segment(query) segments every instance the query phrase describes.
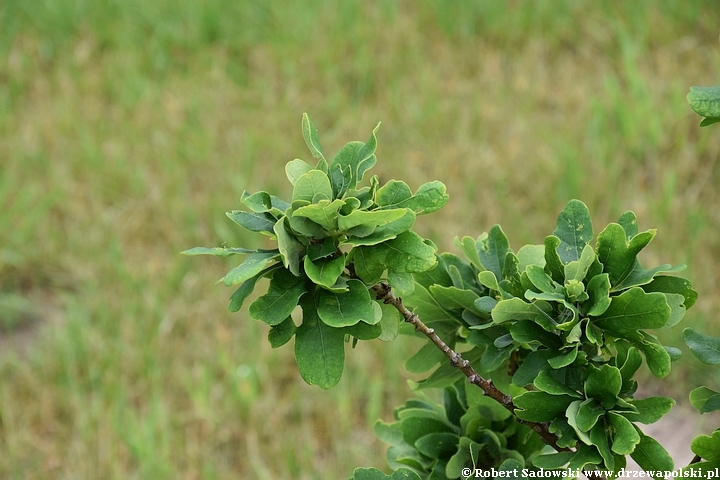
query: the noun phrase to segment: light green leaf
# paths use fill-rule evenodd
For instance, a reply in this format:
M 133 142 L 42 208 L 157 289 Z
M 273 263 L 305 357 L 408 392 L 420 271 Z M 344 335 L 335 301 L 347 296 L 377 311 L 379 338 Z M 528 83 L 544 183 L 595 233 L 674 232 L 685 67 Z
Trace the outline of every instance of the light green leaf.
M 586 245 L 583 249 L 579 260 L 569 262 L 564 267 L 565 279 L 565 283 L 571 280 L 583 281 L 590 267 L 597 257 L 593 249 L 590 245 Z
M 584 403 L 580 400 L 574 400 L 567 408 L 565 414 L 568 423 L 574 430 L 579 440 L 588 445 L 592 445 L 592 442 L 590 438 L 589 434 L 585 429 L 578 426 L 578 416 L 580 408 Z
M 278 348 L 289 342 L 295 334 L 297 328 L 290 316 L 285 319 L 285 320 L 271 328 L 268 334 L 268 340 L 272 348 Z
M 692 441 L 691 446 L 693 453 L 708 461 L 720 462 L 720 430 L 716 430 L 710 435 L 702 435 L 698 436 Z
M 667 303 L 665 295 L 660 293 L 647 293 L 637 286 L 620 295 L 612 298 L 609 308 L 594 322 L 598 327 L 605 328 L 620 332 L 629 331 L 635 331 L 643 329 L 657 329 L 663 327 L 670 318 L 671 310 Z
M 352 480 L 421 480 L 421 477 L 413 471 L 407 468 L 400 468 L 394 471 L 392 475 L 387 475 L 375 468 L 358 468 L 354 470 Z
M 561 383 L 548 374 L 548 372 L 543 370 L 539 372 L 533 383 L 538 390 L 554 395 L 567 395 L 572 397 L 581 398 L 582 395 Z
M 658 480 L 664 478 L 664 471 L 674 471 L 674 463 L 672 459 L 665 449 L 654 439 L 639 432 L 642 439 L 630 455 L 640 467 L 648 473 L 655 472 L 652 476 Z
M 284 213 L 284 209 L 276 208 L 273 204 L 273 196 L 272 196 L 266 192 L 262 191 L 251 194 L 245 190 L 242 195 L 242 202 L 255 213 L 262 213 L 269 212 L 275 217 Z M 274 196 L 276 205 L 281 200 Z M 285 208 L 290 205 L 285 204 Z
M 581 444 L 578 447 L 574 457 L 568 466 L 569 469 L 576 471 L 588 469 L 589 466 L 602 464 L 603 460 L 596 448 L 591 446 Z
M 226 212 L 226 215 L 237 224 L 250 231 L 266 234 L 272 234 L 274 225 L 277 220 L 270 213 L 253 213 L 236 210 L 234 211 Z
M 230 286 L 242 283 L 258 274 L 270 263 L 275 261 L 279 253 L 271 252 L 269 253 L 254 253 L 249 255 L 243 263 L 229 271 L 221 280 L 226 286 Z
M 303 311 L 303 322 L 297 330 L 294 350 L 299 370 L 303 379 L 310 385 L 317 385 L 324 389 L 328 389 L 338 383 L 342 375 L 345 357 L 344 348 L 344 334 L 341 329 L 333 328 L 320 321 L 315 307 L 314 300 L 307 295 L 301 304 Z
M 338 229 L 338 211 L 346 203 L 339 199 L 331 202 L 330 200 L 322 200 L 317 203 L 301 207 L 292 212 L 292 217 L 304 217 L 316 223 L 328 231 L 333 232 Z
M 476 293 L 470 290 L 464 290 L 454 287 L 445 287 L 437 285 L 430 286 L 430 291 L 440 305 L 449 310 L 462 310 L 467 309 L 480 314 L 481 312 L 476 309 L 474 303 L 479 297 Z
M 589 281 L 586 290 L 589 297 L 585 303 L 590 307 L 586 314 L 593 317 L 601 316 L 607 309 L 611 303 L 609 292 L 611 287 L 608 274 L 605 273 L 595 276 Z
M 279 269 L 274 273 L 269 286 L 268 292 L 257 299 L 250 305 L 249 312 L 251 317 L 262 321 L 271 326 L 276 325 L 285 320 L 292 312 L 298 303 L 299 298 L 308 290 L 305 277 L 297 277 L 293 275 L 285 269 Z
M 403 319 L 395 307 L 391 305 L 383 303 L 379 303 L 382 312 L 382 316 L 380 324 L 382 328 L 382 333 L 378 338 L 382 341 L 393 341 L 397 336 L 399 332 L 399 327 Z
M 548 364 L 554 369 L 559 369 L 567 366 L 571 364 L 575 361 L 578 356 L 578 351 L 579 345 L 575 345 L 573 348 L 566 352 L 548 359 Z
M 278 220 L 274 227 L 274 231 L 277 238 L 278 246 L 285 268 L 290 270 L 296 276 L 300 275 L 300 258 L 305 248 L 287 229 L 288 217 L 284 217 Z
M 424 436 L 418 439 L 414 444 L 416 449 L 422 454 L 430 458 L 438 460 L 444 458 L 448 458 L 456 452 L 459 441 L 459 436 L 453 433 L 445 432 L 436 432 Z
M 687 344 L 694 356 L 704 363 L 710 365 L 716 365 L 720 364 L 720 339 L 700 333 L 690 328 L 686 328 L 683 332 L 683 337 L 686 344 Z
M 269 253 L 273 251 L 263 250 L 250 250 L 242 248 L 207 247 L 195 247 L 181 252 L 180 254 L 189 256 L 202 255 L 211 255 L 221 257 L 228 257 L 237 254 Z
M 546 263 L 545 256 L 545 245 L 525 245 L 518 250 L 517 255 L 519 262 L 518 268 L 520 272 L 524 272 L 529 265 L 536 265 L 544 268 Z
M 303 113 L 302 122 L 302 132 L 305 142 L 314 158 L 319 159 L 324 159 L 323 151 L 320 144 L 318 132 L 314 124 L 310 119 L 307 113 Z
M 692 86 L 687 96 L 687 100 L 691 108 L 698 114 L 704 117 L 700 125 L 706 126 L 720 121 L 720 87 L 716 86 L 708 87 L 696 86 Z
M 447 203 L 449 197 L 446 193 L 446 186 L 441 182 L 435 181 L 424 184 L 413 195 L 408 185 L 404 182 L 392 180 L 377 191 L 376 202 L 382 209 L 391 208 L 408 208 L 414 211 L 418 215 L 430 213 L 439 209 Z
M 370 324 L 376 323 L 372 301 L 367 288 L 361 281 L 355 280 L 348 280 L 347 284 L 349 288 L 349 292 L 339 293 L 333 292 L 322 289 L 317 290 L 317 312 L 320 318 L 326 325 L 337 328 L 353 325 L 361 321 Z
M 701 386 L 691 391 L 689 396 L 691 404 L 702 414 L 720 409 L 720 393 L 708 388 L 709 387 Z
M 555 329 L 556 323 L 551 316 L 552 308 L 548 303 L 541 301 L 537 301 L 532 303 L 528 303 L 518 298 L 510 298 L 512 299 L 501 300 L 492 311 L 492 317 L 494 322 L 498 324 L 510 321 L 527 320 L 531 320 L 539 324 L 546 330 L 551 331 Z
M 477 253 L 484 268 L 494 273 L 497 279 L 503 279 L 503 268 L 506 254 L 509 250 L 509 241 L 499 225 L 494 225 L 489 232 L 482 235 L 477 239 L 476 243 Z
M 543 469 L 557 469 L 567 464 L 571 461 L 577 452 L 559 452 L 559 453 L 540 455 L 534 458 L 533 461 L 534 466 Z
M 401 202 L 411 198 L 412 196 L 412 192 L 409 186 L 403 181 L 391 180 L 377 190 L 375 201 L 379 207 L 396 207 Z
M 550 276 L 544 271 L 543 267 L 536 265 L 529 265 L 525 271 L 530 281 L 540 292 L 549 293 L 561 293 L 561 286 L 554 282 Z
M 415 221 L 415 213 L 411 210 L 405 210 L 405 215 L 396 220 L 377 227 L 368 235 L 361 237 L 357 237 L 355 232 L 347 232 L 356 236 L 350 236 L 344 243 L 356 246 L 373 246 L 395 238 L 399 235 L 410 230 Z
M 426 323 L 441 320 L 447 320 L 452 316 L 438 304 L 434 297 L 430 294 L 426 288 L 419 284 L 417 284 L 412 294 L 406 296 L 402 299 L 407 306 L 412 307 L 414 312 L 418 314 Z
M 320 170 L 312 170 L 300 176 L 297 180 L 294 186 L 292 199 L 293 203 L 299 200 L 303 200 L 312 203 L 317 203 L 322 200 L 333 201 L 333 191 L 328 176 Z
M 436 249 L 434 245 L 429 245 L 418 235 L 410 230 L 400 234 L 395 238 L 382 243 L 369 249 L 369 254 L 374 258 L 375 262 L 386 266 L 398 272 L 412 273 L 425 271 L 432 268 L 436 265 L 437 261 L 435 254 Z
M 374 254 L 372 247 L 360 247 L 355 249 L 351 252 L 355 273 L 362 281 L 369 285 L 373 285 L 379 282 L 382 275 L 386 268 L 384 264 L 380 263 Z
M 307 256 L 304 257 L 304 270 L 309 279 L 318 285 L 322 285 L 328 287 L 332 287 L 336 282 L 338 278 L 342 273 L 345 267 L 345 256 L 341 255 L 335 258 L 324 258 L 313 261 Z
M 577 429 L 583 432 L 588 432 L 596 425 L 598 421 L 607 411 L 595 401 L 595 399 L 590 398 L 582 402 L 578 408 L 576 422 Z
M 473 237 L 466 236 L 461 239 L 459 237 L 455 237 L 454 241 L 455 245 L 459 248 L 476 268 L 480 271 L 486 270 L 482 264 L 479 257 L 475 239 L 471 238 Z
M 338 218 L 338 227 L 339 231 L 347 231 L 357 226 L 364 225 L 375 227 L 386 225 L 399 219 L 407 215 L 408 210 L 400 208 L 399 209 L 366 211 L 364 210 L 355 210 L 347 216 L 341 215 Z
M 608 470 L 615 470 L 615 458 L 611 450 L 606 431 L 602 422 L 598 422 L 590 431 L 590 439 L 592 443 L 597 449 L 603 459 L 605 466 Z
M 296 159 L 292 161 L 287 163 L 285 169 L 286 175 L 291 184 L 295 185 L 298 179 L 303 175 L 309 172 L 313 168 L 302 160 Z
M 665 293 L 666 300 L 671 310 L 671 314 L 669 319 L 667 323 L 661 328 L 665 329 L 670 328 L 676 325 L 683 319 L 686 312 L 686 309 L 683 303 L 685 300 L 683 296 L 679 294 L 675 294 Z
M 557 221 L 557 228 L 552 234 L 561 240 L 557 253 L 564 264 L 580 259 L 583 249 L 593 239 L 593 228 L 589 212 L 587 206 L 582 202 L 578 200 L 571 200 L 560 214 Z
M 630 421 L 623 416 L 611 411 L 607 414 L 610 424 L 614 430 L 612 446 L 612 451 L 619 455 L 627 455 L 632 453 L 635 449 L 637 445 L 641 440 L 640 436 Z
M 402 296 L 410 295 L 414 291 L 415 283 L 412 273 L 398 272 L 392 269 L 388 271 L 388 282 L 396 293 Z

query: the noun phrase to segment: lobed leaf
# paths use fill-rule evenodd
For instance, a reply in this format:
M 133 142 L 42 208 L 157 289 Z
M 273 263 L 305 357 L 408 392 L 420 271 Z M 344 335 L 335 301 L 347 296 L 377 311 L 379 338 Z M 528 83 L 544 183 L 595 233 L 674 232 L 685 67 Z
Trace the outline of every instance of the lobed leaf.
M 317 294 L 317 312 L 321 320 L 327 325 L 336 328 L 354 325 L 360 321 L 370 324 L 375 324 L 375 314 L 372 300 L 366 286 L 360 280 L 348 280 L 347 285 L 350 291 L 342 293 L 333 292 L 322 289 L 318 289 Z
M 557 221 L 557 228 L 552 234 L 561 240 L 557 252 L 563 264 L 580 259 L 583 249 L 593 239 L 593 230 L 592 223 L 587 206 L 582 202 L 578 200 L 571 200 L 560 214 Z
M 289 342 L 296 333 L 297 328 L 291 317 L 287 317 L 285 320 L 274 326 L 270 330 L 268 334 L 268 340 L 272 348 L 278 348 Z
M 279 269 L 273 275 L 269 287 L 268 292 L 257 299 L 250 305 L 249 312 L 251 317 L 262 321 L 271 326 L 276 325 L 285 320 L 289 316 L 298 304 L 298 300 L 307 292 L 307 286 L 305 277 L 296 277 L 292 273 L 285 269 Z
M 720 393 L 708 388 L 709 387 L 701 386 L 691 391 L 689 397 L 691 404 L 702 414 L 713 411 L 720 410 Z
M 638 287 L 634 287 L 620 295 L 612 298 L 609 306 L 605 312 L 596 319 L 595 323 L 598 327 L 610 329 L 617 332 L 634 331 L 645 329 L 657 329 L 663 327 L 670 318 L 671 310 L 664 295 L 659 293 L 647 293 Z
M 686 328 L 683 332 L 683 337 L 686 344 L 687 344 L 694 356 L 704 363 L 710 365 L 716 365 L 720 364 L 720 339 L 712 336 L 706 335 L 696 331 L 691 328 Z

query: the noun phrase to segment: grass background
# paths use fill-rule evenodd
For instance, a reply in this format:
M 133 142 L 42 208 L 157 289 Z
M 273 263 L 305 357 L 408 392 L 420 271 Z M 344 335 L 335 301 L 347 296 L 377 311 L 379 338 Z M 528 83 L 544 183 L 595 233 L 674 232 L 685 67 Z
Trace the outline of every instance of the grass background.
M 556 215 L 570 198 L 581 198 L 596 217 L 596 231 L 628 209 L 636 211 L 642 228 L 658 227 L 660 233 L 644 254 L 644 264 L 684 263 L 701 297 L 684 324 L 718 334 L 720 251 L 718 196 L 720 137 L 717 128 L 700 129 L 684 98 L 690 85 L 717 85 L 720 10 L 713 1 L 422 1 L 180 0 L 2 0 L 0 12 L 0 479 L 97 479 L 347 478 L 355 466 L 384 466 L 384 445 L 375 439 L 369 426 L 410 395 L 402 362 L 418 346 L 403 338 L 391 345 L 364 341 L 349 356 L 343 381 L 329 392 L 306 386 L 298 376 L 290 348 L 271 350 L 265 340 L 267 327 L 226 309 L 230 290 L 212 283 L 233 265 L 232 260 L 180 257 L 177 252 L 196 245 L 261 246 L 230 223 L 223 211 L 238 208 L 243 189 L 289 195 L 283 164 L 297 156 L 309 159 L 299 131 L 301 113 L 307 111 L 317 124 L 326 151 L 337 151 L 346 141 L 365 138 L 380 119 L 378 175 L 407 180 L 414 188 L 434 178 L 446 182 L 452 200 L 440 213 L 419 219 L 417 230 L 453 252 L 453 236 L 476 235 L 501 222 L 515 250 L 525 243 L 537 243 L 554 229 Z M 669 377 L 672 385 L 718 384 L 686 354 Z M 666 342 L 680 347 L 680 330 L 662 335 Z

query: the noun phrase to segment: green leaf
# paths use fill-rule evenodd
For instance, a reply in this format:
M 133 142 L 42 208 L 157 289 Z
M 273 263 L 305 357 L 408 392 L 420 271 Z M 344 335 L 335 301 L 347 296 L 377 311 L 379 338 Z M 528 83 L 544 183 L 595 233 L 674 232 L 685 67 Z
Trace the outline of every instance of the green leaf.
M 382 328 L 382 333 L 378 338 L 382 341 L 393 341 L 398 336 L 400 324 L 403 320 L 396 308 L 390 304 L 381 303 L 380 306 L 382 312 L 382 316 L 380 324 Z
M 642 364 L 642 359 L 637 348 L 633 347 L 630 347 L 627 352 L 626 357 L 620 369 L 623 381 L 621 391 L 626 391 L 630 389 L 632 385 L 632 378 Z
M 466 236 L 461 239 L 459 237 L 455 237 L 454 241 L 455 245 L 459 248 L 475 267 L 480 271 L 486 270 L 482 264 L 479 257 L 475 239 L 471 238 L 473 237 Z
M 590 439 L 593 445 L 597 447 L 598 451 L 602 457 L 606 468 L 610 470 L 615 470 L 615 458 L 611 450 L 606 431 L 602 422 L 598 422 L 590 431 Z
M 338 229 L 338 210 L 346 204 L 340 199 L 332 201 L 328 200 L 322 200 L 316 203 L 301 207 L 292 212 L 292 217 L 304 217 L 316 223 L 328 231 L 333 232 Z
M 566 408 L 565 417 L 567 418 L 567 422 L 574 430 L 579 440 L 588 445 L 593 445 L 588 432 L 584 429 L 577 425 L 579 409 L 585 403 L 580 400 L 575 400 Z M 584 420 L 587 424 L 587 419 Z
M 526 343 L 537 342 L 551 349 L 559 349 L 563 344 L 562 339 L 557 335 L 544 329 L 536 323 L 528 320 L 522 320 L 517 322 L 510 327 L 510 332 L 514 340 L 520 343 Z M 480 297 L 483 298 L 491 298 L 489 297 Z
M 538 390 L 554 395 L 567 395 L 572 397 L 581 398 L 581 395 L 567 386 L 557 381 L 556 379 L 549 375 L 547 371 L 540 371 L 533 383 Z
M 525 245 L 518 250 L 517 255 L 519 262 L 518 268 L 520 272 L 524 272 L 529 265 L 536 265 L 544 268 L 546 263 L 545 256 L 545 245 Z
M 386 266 L 378 261 L 374 254 L 372 247 L 360 247 L 355 249 L 351 252 L 352 256 L 352 262 L 355 270 L 355 274 L 364 282 L 369 285 L 373 285 L 379 282 L 382 275 L 386 268 Z
M 297 330 L 294 350 L 299 370 L 303 379 L 310 385 L 317 385 L 324 389 L 328 389 L 338 383 L 342 375 L 345 355 L 344 350 L 344 334 L 342 330 L 330 327 L 320 320 L 316 311 L 314 301 L 309 295 L 300 303 L 303 310 L 303 322 Z
M 590 245 L 585 245 L 582 251 L 580 259 L 576 261 L 571 261 L 564 266 L 565 285 L 571 280 L 583 281 L 590 267 L 596 259 L 596 256 L 594 251 Z
M 582 202 L 578 200 L 571 200 L 558 217 L 557 227 L 553 234 L 561 240 L 557 253 L 564 264 L 580 259 L 583 249 L 593 239 L 593 228 L 589 212 L 587 206 Z
M 641 439 L 634 451 L 630 454 L 633 460 L 644 470 L 649 473 L 654 473 L 652 476 L 657 479 L 664 478 L 664 471 L 674 471 L 674 463 L 672 459 L 665 449 L 654 439 L 639 432 Z
M 236 210 L 225 213 L 228 217 L 237 224 L 250 231 L 268 234 L 272 234 L 274 225 L 277 220 L 270 213 L 253 213 Z
M 377 205 L 384 209 L 389 208 L 408 208 L 414 211 L 418 215 L 430 213 L 439 209 L 445 205 L 449 197 L 446 193 L 446 186 L 441 182 L 435 181 L 424 184 L 413 195 L 408 185 L 403 181 L 390 180 L 387 184 L 377 190 L 376 201 Z
M 268 276 L 277 269 L 282 268 L 282 263 L 276 263 L 243 282 L 230 298 L 229 312 L 236 312 L 240 310 L 244 302 L 252 293 L 258 280 L 263 277 Z
M 593 399 L 591 398 L 582 402 L 579 406 L 576 416 L 576 427 L 582 432 L 588 432 L 596 425 L 598 421 L 607 411 Z M 584 438 L 589 439 L 589 436 Z
M 526 268 L 525 272 L 530 281 L 540 292 L 549 293 L 559 293 L 561 290 L 561 286 L 554 282 L 541 266 L 535 265 L 531 265 Z
M 661 328 L 665 329 L 670 328 L 676 325 L 683 319 L 686 312 L 686 308 L 684 307 L 683 302 L 685 301 L 683 296 L 679 294 L 673 294 L 665 293 L 666 300 L 671 310 L 669 321 Z
M 624 280 L 618 284 L 613 286 L 611 290 L 613 292 L 625 290 L 635 286 L 643 286 L 651 282 L 656 274 L 663 272 L 674 272 L 683 270 L 686 265 L 682 265 L 674 267 L 669 264 L 664 264 L 649 270 L 645 270 L 636 260 L 634 268 Z
M 422 318 L 425 323 L 429 322 L 448 319 L 452 316 L 439 305 L 433 296 L 421 284 L 417 284 L 412 294 L 408 295 L 403 299 L 406 305 L 413 308 L 414 312 L 418 314 Z
M 388 273 L 388 282 L 395 292 L 401 296 L 410 295 L 414 291 L 415 285 L 414 279 L 412 273 L 402 272 L 398 272 L 391 269 Z
M 702 362 L 709 365 L 716 365 L 720 364 L 720 339 L 700 333 L 690 328 L 686 328 L 683 332 L 683 337 L 685 342 L 688 346 L 693 354 L 697 358 Z
M 192 256 L 199 255 L 211 255 L 221 257 L 228 257 L 237 254 L 268 253 L 271 251 L 251 250 L 240 248 L 208 247 L 195 247 L 179 253 L 182 255 Z
M 509 250 L 509 241 L 499 225 L 494 225 L 488 233 L 481 235 L 476 242 L 477 253 L 484 268 L 494 273 L 497 279 L 503 279 L 503 268 L 506 255 Z
M 534 466 L 543 469 L 557 469 L 567 464 L 572 460 L 576 453 L 574 452 L 559 452 L 559 453 L 540 455 L 534 458 L 533 461 Z
M 335 258 L 325 258 L 311 261 L 309 257 L 305 255 L 304 262 L 304 270 L 309 279 L 318 285 L 322 285 L 328 287 L 332 287 L 336 282 L 338 278 L 342 273 L 345 267 L 345 256 L 341 255 Z
M 672 406 L 676 403 L 674 399 L 666 397 L 650 397 L 643 399 L 632 400 L 630 403 L 638 410 L 637 414 L 630 412 L 622 412 L 630 421 L 646 424 L 651 424 L 656 422 L 671 410 Z
M 290 316 L 285 319 L 285 320 L 271 328 L 268 334 L 268 340 L 272 348 L 277 348 L 282 346 L 289 342 L 295 334 L 297 328 Z
M 482 313 L 475 308 L 475 302 L 479 297 L 476 293 L 470 290 L 464 290 L 454 287 L 446 287 L 434 285 L 429 288 L 431 293 L 442 307 L 449 310 L 462 310 L 467 309 L 479 314 Z
M 404 366 L 407 371 L 411 373 L 423 373 L 431 369 L 445 360 L 445 356 L 441 350 L 436 347 L 433 343 L 428 342 L 416 353 L 405 362 Z
M 579 345 L 575 345 L 573 348 L 566 352 L 548 359 L 548 363 L 553 369 L 557 369 L 562 368 L 571 364 L 575 361 L 578 356 L 578 351 Z
M 668 375 L 671 369 L 671 360 L 669 354 L 666 349 L 650 336 L 643 336 L 642 342 L 633 344 L 637 347 L 645 354 L 647 364 L 652 373 L 659 378 L 663 378 Z
M 300 275 L 300 257 L 304 250 L 304 246 L 287 230 L 288 217 L 284 217 L 278 220 L 274 227 L 274 231 L 276 235 L 279 249 L 285 268 L 290 270 L 296 276 Z
M 700 125 L 705 126 L 720 121 L 720 87 L 716 86 L 708 87 L 692 86 L 687 96 L 690 107 L 698 114 L 705 117 Z
M 275 217 L 284 213 L 285 210 L 289 205 L 276 197 L 272 196 L 266 192 L 262 191 L 251 194 L 246 191 L 244 191 L 242 195 L 242 202 L 255 213 L 263 213 L 268 212 Z M 284 207 L 285 208 L 278 208 L 277 205 Z
M 273 274 L 267 293 L 257 299 L 250 305 L 249 312 L 251 317 L 262 321 L 271 326 L 276 325 L 285 320 L 292 312 L 298 303 L 299 298 L 308 290 L 305 277 L 297 277 L 285 269 L 280 269 Z
M 316 243 L 311 243 L 307 246 L 307 250 L 306 254 L 310 259 L 312 261 L 328 257 L 338 252 L 338 246 L 335 239 L 331 237 L 326 237 L 322 242 Z
M 568 466 L 568 468 L 574 471 L 583 470 L 587 469 L 589 466 L 602 464 L 603 460 L 596 448 L 586 445 L 578 445 L 578 447 L 574 457 Z
M 608 412 L 607 417 L 614 430 L 612 447 L 612 451 L 619 455 L 627 455 L 632 453 L 641 439 L 640 436 L 630 421 L 624 417 L 614 412 Z
M 376 227 L 372 233 L 362 237 L 352 236 L 345 241 L 345 243 L 356 246 L 373 246 L 394 238 L 405 232 L 409 231 L 415 221 L 416 216 L 412 210 L 405 210 L 405 215 L 396 220 L 380 226 Z M 358 235 L 353 232 L 347 232 L 353 235 Z
M 558 250 L 561 244 L 561 240 L 557 237 L 552 235 L 545 238 L 545 252 L 544 257 L 546 262 L 545 267 L 546 272 L 550 275 L 553 280 L 561 284 L 564 284 L 564 266 L 562 260 L 558 254 Z
M 297 201 L 307 201 L 311 203 L 317 203 L 323 200 L 333 201 L 333 191 L 328 176 L 320 170 L 311 170 L 297 178 L 294 186 L 292 199 L 293 203 Z
M 226 286 L 230 286 L 242 283 L 260 273 L 269 263 L 274 262 L 278 255 L 278 253 L 273 252 L 269 253 L 254 253 L 249 255 L 243 263 L 229 271 L 221 280 Z
M 693 306 L 698 296 L 696 291 L 692 289 L 692 283 L 682 277 L 660 275 L 653 278 L 651 282 L 641 287 L 647 292 L 658 292 L 674 294 L 681 294 L 684 298 L 684 305 L 687 310 Z
M 407 468 L 400 468 L 394 471 L 392 475 L 387 475 L 375 468 L 358 468 L 354 470 L 352 480 L 421 480 L 421 477 L 413 471 Z
M 636 266 L 637 258 L 637 254 L 653 239 L 656 234 L 656 230 L 651 230 L 635 235 L 628 243 L 626 239 L 626 232 L 620 224 L 611 223 L 599 234 L 597 242 L 598 252 L 598 259 L 604 266 L 604 272 L 609 274 L 611 284 L 614 286 L 622 283 L 630 274 Z
M 412 273 L 425 271 L 434 267 L 437 262 L 435 254 L 436 249 L 434 245 L 429 245 L 418 235 L 410 230 L 400 234 L 395 238 L 382 243 L 366 250 L 366 261 L 369 256 L 374 263 L 386 266 L 398 272 Z
M 691 391 L 689 396 L 691 404 L 702 414 L 720 409 L 720 393 L 708 388 L 709 387 L 701 386 Z M 709 405 L 710 400 L 714 400 Z
M 400 209 L 380 210 L 367 211 L 361 210 L 355 210 L 347 216 L 341 215 L 338 218 L 338 231 L 348 231 L 354 227 L 362 225 L 365 226 L 377 227 L 389 224 L 407 215 L 407 209 L 398 208 Z
M 589 281 L 586 289 L 589 297 L 585 304 L 589 306 L 587 313 L 588 316 L 601 316 L 611 304 L 610 294 L 610 287 L 611 287 L 608 274 L 605 273 L 595 276 Z
M 501 300 L 492 311 L 492 319 L 497 325 L 508 321 L 531 320 L 537 323 L 548 331 L 554 330 L 557 324 L 551 316 L 552 308 L 548 303 L 540 301 L 528 303 L 518 298 L 510 298 L 512 299 Z
M 317 290 L 317 312 L 322 321 L 327 325 L 336 328 L 354 325 L 360 321 L 370 324 L 376 323 L 372 301 L 367 288 L 361 281 L 355 280 L 348 280 L 347 284 L 349 288 L 349 292 L 339 293 L 333 292 L 322 289 Z
M 419 438 L 414 444 L 416 449 L 422 454 L 430 458 L 438 460 L 451 457 L 456 452 L 459 441 L 459 436 L 453 433 L 441 432 L 443 433 L 432 433 Z
M 576 399 L 567 395 L 552 395 L 544 392 L 530 391 L 514 397 L 514 404 L 519 409 L 515 412 L 517 417 L 523 420 L 535 422 L 548 422 L 554 420 L 558 415 L 563 415 L 568 406 Z
M 638 223 L 637 218 L 634 212 L 630 211 L 626 211 L 619 217 L 618 224 L 622 226 L 622 227 L 625 232 L 626 238 L 628 241 L 638 234 Z
M 691 446 L 693 453 L 708 461 L 720 462 L 720 430 L 716 430 L 712 435 L 702 435 L 698 436 L 692 441 Z
M 285 169 L 286 175 L 291 184 L 295 185 L 298 179 L 303 175 L 309 172 L 313 168 L 302 160 L 296 159 L 292 161 L 287 163 Z
M 663 327 L 670 318 L 671 310 L 667 303 L 665 295 L 658 293 L 647 293 L 637 286 L 620 295 L 612 298 L 609 308 L 594 322 L 598 327 L 620 332 L 633 331 L 644 329 L 657 329 Z
M 599 402 L 605 409 L 610 409 L 616 404 L 618 395 L 622 385 L 622 377 L 619 369 L 610 365 L 605 364 L 598 368 L 590 366 L 589 370 L 589 374 L 585 384 L 585 393 L 587 397 L 593 398 Z
M 324 157 L 317 130 L 314 124 L 310 119 L 307 113 L 303 113 L 302 122 L 302 132 L 305 142 L 314 158 L 319 159 L 324 159 Z

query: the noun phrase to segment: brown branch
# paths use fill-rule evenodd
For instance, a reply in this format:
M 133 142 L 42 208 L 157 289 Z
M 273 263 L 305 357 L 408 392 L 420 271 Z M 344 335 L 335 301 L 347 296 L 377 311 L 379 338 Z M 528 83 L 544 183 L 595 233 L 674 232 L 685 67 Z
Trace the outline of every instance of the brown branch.
M 467 377 L 468 382 L 481 388 L 485 394 L 495 400 L 512 413 L 518 422 L 527 426 L 539 434 L 543 441 L 559 452 L 573 452 L 570 448 L 559 446 L 557 436 L 549 431 L 549 424 L 525 421 L 517 417 L 515 412 L 516 408 L 512 401 L 512 397 L 504 394 L 493 384 L 492 380 L 487 380 L 477 373 L 469 362 L 451 348 L 429 327 L 422 322 L 417 314 L 413 313 L 403 304 L 402 299 L 394 295 L 389 285 L 385 283 L 379 283 L 373 286 L 377 299 L 382 300 L 387 304 L 394 306 L 403 317 L 406 322 L 412 324 L 416 330 L 424 335 L 445 354 L 451 365 L 459 369 Z M 604 480 L 596 468 L 592 471 L 583 471 L 588 478 Z

